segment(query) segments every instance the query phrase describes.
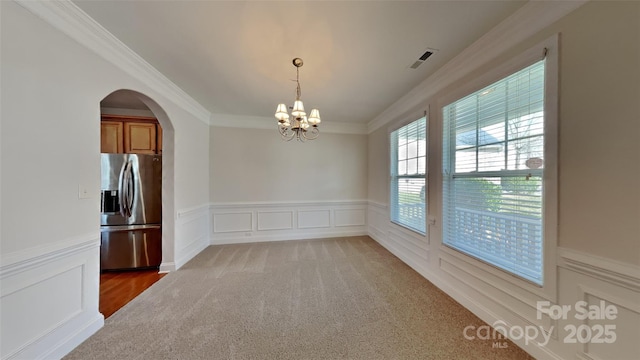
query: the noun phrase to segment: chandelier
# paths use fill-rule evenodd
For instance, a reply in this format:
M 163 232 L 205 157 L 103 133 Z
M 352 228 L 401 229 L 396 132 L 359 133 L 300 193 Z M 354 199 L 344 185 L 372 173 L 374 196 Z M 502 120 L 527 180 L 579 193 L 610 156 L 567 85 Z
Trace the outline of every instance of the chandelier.
M 318 126 L 321 121 L 318 109 L 312 109 L 308 117 L 304 110 L 303 102 L 301 100 L 301 91 L 299 79 L 299 69 L 303 64 L 302 58 L 294 58 L 292 62 L 296 69 L 296 96 L 291 113 L 291 122 L 286 105 L 282 103 L 277 106 L 275 116 L 278 120 L 278 128 L 283 140 L 289 141 L 295 138 L 299 141 L 312 140 L 317 138 L 319 134 L 319 130 Z

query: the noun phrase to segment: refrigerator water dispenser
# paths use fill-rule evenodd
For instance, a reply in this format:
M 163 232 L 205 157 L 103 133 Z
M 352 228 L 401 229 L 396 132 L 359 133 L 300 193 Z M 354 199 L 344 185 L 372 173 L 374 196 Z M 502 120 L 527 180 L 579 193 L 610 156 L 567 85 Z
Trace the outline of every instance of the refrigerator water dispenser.
M 120 206 L 119 199 L 118 190 L 101 190 L 101 213 L 116 213 L 120 212 Z

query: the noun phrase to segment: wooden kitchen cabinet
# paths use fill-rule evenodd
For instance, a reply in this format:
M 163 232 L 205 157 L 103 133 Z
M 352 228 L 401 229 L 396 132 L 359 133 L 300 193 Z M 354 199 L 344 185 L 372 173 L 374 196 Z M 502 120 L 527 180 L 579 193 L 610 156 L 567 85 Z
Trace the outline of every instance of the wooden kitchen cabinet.
M 101 121 L 101 153 L 123 153 L 124 149 L 123 122 L 107 121 Z
M 156 124 L 152 123 L 146 123 L 124 122 L 124 152 L 127 153 L 150 154 L 156 154 L 157 149 L 156 146 Z
M 102 115 L 101 128 L 101 153 L 126 153 L 149 154 L 162 154 L 162 130 L 159 124 L 155 118 L 147 117 L 140 117 L 116 115 Z

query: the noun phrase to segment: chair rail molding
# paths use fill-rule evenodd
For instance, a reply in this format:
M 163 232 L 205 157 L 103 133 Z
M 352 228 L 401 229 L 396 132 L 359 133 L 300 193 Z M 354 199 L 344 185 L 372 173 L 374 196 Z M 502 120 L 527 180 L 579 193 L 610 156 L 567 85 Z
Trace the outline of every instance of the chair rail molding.
M 3 254 L 0 260 L 0 279 L 10 276 L 16 273 L 28 270 L 66 256 L 74 255 L 100 246 L 100 232 L 89 233 L 73 237 L 66 240 L 9 253 Z
M 566 248 L 558 247 L 558 266 L 564 268 L 623 287 L 640 293 L 640 266 L 620 262 Z

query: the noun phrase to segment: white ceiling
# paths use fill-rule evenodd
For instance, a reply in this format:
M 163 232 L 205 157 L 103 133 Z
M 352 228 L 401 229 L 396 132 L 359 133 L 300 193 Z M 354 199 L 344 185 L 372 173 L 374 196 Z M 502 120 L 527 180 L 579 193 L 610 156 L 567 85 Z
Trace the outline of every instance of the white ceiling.
M 295 96 L 295 68 L 290 61 L 295 57 L 302 57 L 305 65 L 300 68 L 302 98 L 308 111 L 317 106 L 324 121 L 367 123 L 485 33 L 523 5 L 525 1 L 311 1 L 285 2 L 247 1 L 77 1 L 78 6 L 212 113 L 257 116 L 272 116 L 278 103 L 292 104 Z M 436 53 L 415 70 L 409 68 L 429 48 L 438 49 Z M 102 105 L 109 107 L 135 106 L 121 96 Z

